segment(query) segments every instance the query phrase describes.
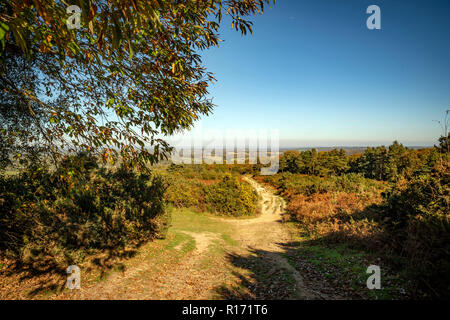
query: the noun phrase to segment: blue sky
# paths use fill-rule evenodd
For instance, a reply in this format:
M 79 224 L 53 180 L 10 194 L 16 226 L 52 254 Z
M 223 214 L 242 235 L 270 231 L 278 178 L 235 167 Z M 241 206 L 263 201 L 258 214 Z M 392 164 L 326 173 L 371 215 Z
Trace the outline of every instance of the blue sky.
M 450 109 L 450 1 L 358 0 L 278 0 L 277 4 L 260 16 L 252 18 L 254 34 L 245 36 L 232 30 L 227 20 L 222 27 L 221 36 L 224 41 L 219 47 L 202 52 L 204 64 L 215 76 L 218 81 L 210 88 L 210 95 L 217 106 L 213 115 L 201 120 L 201 129 L 279 129 L 281 147 L 330 146 L 359 146 L 388 144 L 397 139 L 407 145 L 433 145 L 442 131 L 434 119 L 441 119 L 446 109 Z M 368 30 L 366 8 L 374 3 L 381 8 L 381 30 Z

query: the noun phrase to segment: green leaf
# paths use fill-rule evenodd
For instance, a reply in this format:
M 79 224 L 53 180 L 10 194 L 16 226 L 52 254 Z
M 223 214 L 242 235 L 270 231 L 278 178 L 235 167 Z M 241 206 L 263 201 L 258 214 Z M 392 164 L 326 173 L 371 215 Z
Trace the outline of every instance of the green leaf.
M 6 34 L 9 30 L 9 26 L 6 24 L 0 21 L 0 40 L 2 44 L 2 51 L 5 45 L 5 39 L 4 39 Z

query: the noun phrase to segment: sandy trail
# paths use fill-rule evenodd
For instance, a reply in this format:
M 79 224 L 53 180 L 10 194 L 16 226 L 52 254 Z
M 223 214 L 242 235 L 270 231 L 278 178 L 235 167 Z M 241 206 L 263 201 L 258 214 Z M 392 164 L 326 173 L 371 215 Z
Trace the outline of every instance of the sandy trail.
M 240 244 L 241 250 L 248 251 L 255 251 L 264 252 L 264 263 L 272 264 L 275 269 L 281 269 L 292 274 L 296 282 L 296 291 L 295 295 L 290 297 L 292 299 L 319 299 L 324 298 L 319 294 L 308 289 L 304 284 L 302 275 L 293 267 L 289 263 L 282 255 L 283 251 L 283 245 L 287 244 L 291 241 L 291 237 L 282 224 L 282 216 L 286 205 L 284 200 L 251 178 L 245 176 L 245 180 L 256 190 L 260 197 L 261 212 L 260 216 L 252 219 L 242 220 L 225 220 L 235 225 L 238 231 L 236 237 Z

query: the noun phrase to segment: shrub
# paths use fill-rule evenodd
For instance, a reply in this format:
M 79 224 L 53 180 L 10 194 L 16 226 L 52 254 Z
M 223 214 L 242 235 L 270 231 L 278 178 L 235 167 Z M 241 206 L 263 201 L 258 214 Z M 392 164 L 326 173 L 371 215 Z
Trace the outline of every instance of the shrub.
M 236 172 L 249 169 L 245 165 L 237 166 L 241 169 L 233 169 L 234 167 L 230 165 L 188 165 L 180 166 L 172 165 L 167 169 L 169 185 L 166 195 L 167 201 L 178 208 L 184 207 L 193 209 L 200 212 L 207 211 L 221 215 L 234 216 L 247 216 L 256 214 L 258 197 L 256 193 L 251 186 L 244 182 L 239 181 Z
M 237 178 L 230 175 L 227 175 L 219 182 L 206 187 L 206 192 L 205 199 L 209 210 L 212 212 L 224 215 L 232 216 L 236 217 L 241 216 L 247 216 L 256 214 L 258 206 L 258 196 L 251 186 L 244 182 L 240 182 Z
M 326 238 L 331 241 L 340 242 L 345 241 L 355 246 L 360 246 L 373 247 L 379 244 L 381 229 L 379 223 L 371 217 L 368 207 L 381 202 L 381 196 L 369 195 L 360 195 L 353 193 L 333 193 L 329 192 L 324 194 L 317 193 L 310 196 L 299 195 L 295 195 L 291 197 L 287 207 L 287 210 L 293 220 L 299 222 L 302 227 L 308 234 L 317 238 Z
M 2 209 L 0 216 L 0 249 L 25 263 L 46 256 L 54 256 L 56 251 L 61 255 L 57 259 L 70 260 L 76 252 L 108 249 L 118 250 L 127 246 L 135 246 L 144 241 L 157 237 L 162 237 L 167 227 L 168 219 L 163 198 L 166 187 L 162 177 L 151 176 L 130 171 L 122 167 L 112 170 L 97 167 L 96 159 L 84 154 L 66 158 L 54 173 L 44 168 L 30 168 L 16 176 L 0 178 L 0 202 Z
M 365 193 L 378 193 L 386 188 L 386 184 L 383 182 L 367 179 L 358 174 L 353 173 L 340 176 L 322 177 L 300 174 L 282 173 L 276 175 L 264 177 L 263 181 L 271 184 L 280 189 L 281 192 L 288 196 L 290 195 L 299 194 L 307 196 L 319 193 L 336 192 L 342 192 L 362 194 Z
M 170 203 L 177 208 L 182 208 L 182 207 L 195 209 L 199 211 L 203 211 L 207 208 L 204 203 L 204 187 L 202 183 L 198 181 L 190 179 L 186 179 L 182 174 L 176 173 L 168 177 L 169 185 L 166 194 L 166 200 Z
M 426 292 L 431 296 L 438 297 L 449 297 L 450 277 L 450 212 L 449 208 L 450 202 L 450 161 L 437 162 L 432 173 L 420 175 L 407 182 L 400 182 L 389 196 L 387 205 L 386 214 L 389 219 L 388 225 L 391 236 L 391 241 L 395 250 L 408 261 L 408 271 L 414 279 L 419 281 L 419 289 Z

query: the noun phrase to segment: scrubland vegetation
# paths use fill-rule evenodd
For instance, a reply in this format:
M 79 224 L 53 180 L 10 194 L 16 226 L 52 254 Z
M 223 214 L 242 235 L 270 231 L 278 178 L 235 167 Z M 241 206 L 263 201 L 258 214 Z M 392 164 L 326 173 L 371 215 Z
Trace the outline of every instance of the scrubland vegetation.
M 168 170 L 167 177 L 171 183 L 166 195 L 167 201 L 178 208 L 184 207 L 194 209 L 201 212 L 206 211 L 220 215 L 237 217 L 246 216 L 251 216 L 257 214 L 258 206 L 258 196 L 251 186 L 241 180 L 240 172 L 245 172 L 249 167 L 244 167 L 220 165 L 206 166 L 199 165 L 193 166 L 178 166 L 172 165 Z
M 110 167 L 102 166 L 94 156 L 84 153 L 65 157 L 56 168 L 51 169 L 42 162 L 36 161 L 12 173 L 3 170 L 0 179 L 0 248 L 2 257 L 12 263 L 10 267 L 32 270 L 59 270 L 73 263 L 82 263 L 107 250 L 113 256 L 150 240 L 164 237 L 170 225 L 171 208 L 187 208 L 203 214 L 233 217 L 250 217 L 259 214 L 258 194 L 243 179 L 243 175 L 253 175 L 258 181 L 273 186 L 287 201 L 284 223 L 294 224 L 297 235 L 312 245 L 303 253 L 306 257 L 309 251 L 326 255 L 327 250 L 336 254 L 336 248 L 349 248 L 353 260 L 359 252 L 382 259 L 383 263 L 396 272 L 408 296 L 416 298 L 448 297 L 450 262 L 449 163 L 445 140 L 441 139 L 441 146 L 429 149 L 412 150 L 395 143 L 388 148 L 368 148 L 363 154 L 348 156 L 343 151 L 317 152 L 313 150 L 304 152 L 288 151 L 280 159 L 280 172 L 272 176 L 258 176 L 260 165 L 158 165 L 146 170 L 129 169 L 123 164 Z
M 109 168 L 99 165 L 98 159 L 85 153 L 72 156 L 68 156 L 59 165 L 57 169 L 51 169 L 41 162 L 35 162 L 30 166 L 6 175 L 4 171 L 0 178 L 0 202 L 2 209 L 0 215 L 0 252 L 3 257 L 13 261 L 14 267 L 36 270 L 63 269 L 72 264 L 81 263 L 106 250 L 110 251 L 112 255 L 119 255 L 124 249 L 136 248 L 144 242 L 164 236 L 170 224 L 170 207 L 194 209 L 198 212 L 207 212 L 218 215 L 235 217 L 256 215 L 258 211 L 258 196 L 251 186 L 241 180 L 240 172 L 245 169 L 229 166 L 162 166 L 143 172 L 120 165 Z
M 389 147 L 368 148 L 362 155 L 346 156 L 345 152 L 336 150 L 329 152 L 318 153 L 313 150 L 299 153 L 295 151 L 286 152 L 280 160 L 280 173 L 274 176 L 258 177 L 259 180 L 275 186 L 288 201 L 287 211 L 289 215 L 286 220 L 295 222 L 303 236 L 327 245 L 342 244 L 378 255 L 405 278 L 408 293 L 414 297 L 448 297 L 450 285 L 448 273 L 450 269 L 450 259 L 449 162 L 445 138 L 440 138 L 440 146 L 431 149 L 411 150 L 395 142 Z

